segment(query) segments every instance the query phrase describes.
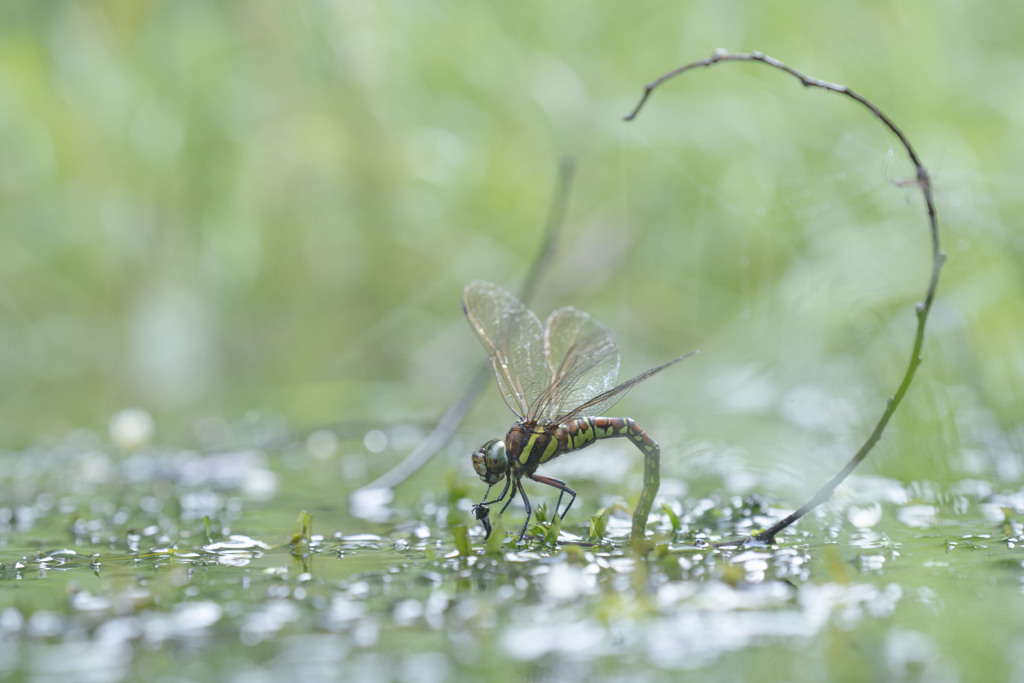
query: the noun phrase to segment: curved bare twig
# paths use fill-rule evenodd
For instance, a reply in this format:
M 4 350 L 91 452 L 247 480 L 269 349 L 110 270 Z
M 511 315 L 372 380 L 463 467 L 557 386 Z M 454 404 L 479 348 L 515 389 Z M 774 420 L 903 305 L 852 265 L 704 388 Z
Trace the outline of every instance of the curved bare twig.
M 930 176 L 908 139 L 897 125 L 874 104 L 848 87 L 812 78 L 773 58 L 758 52 L 733 54 L 723 50 L 716 50 L 709 58 L 690 63 L 669 72 L 645 86 L 644 93 L 633 111 L 623 118 L 629 122 L 637 116 L 655 89 L 664 83 L 690 70 L 728 61 L 758 62 L 796 77 L 806 87 L 819 88 L 849 97 L 869 110 L 899 140 L 916 172 L 916 185 L 921 191 L 925 203 L 932 250 L 932 269 L 923 301 L 916 306 L 917 324 L 910 360 L 904 375 L 895 393 L 888 398 L 886 407 L 872 432 L 860 448 L 837 474 L 822 487 L 809 501 L 785 518 L 746 539 L 766 543 L 774 543 L 777 534 L 797 521 L 813 509 L 830 498 L 834 491 L 867 456 L 879 440 L 892 416 L 906 394 L 922 360 L 921 355 L 926 324 L 936 293 L 940 271 L 946 257 L 940 246 L 939 232 Z

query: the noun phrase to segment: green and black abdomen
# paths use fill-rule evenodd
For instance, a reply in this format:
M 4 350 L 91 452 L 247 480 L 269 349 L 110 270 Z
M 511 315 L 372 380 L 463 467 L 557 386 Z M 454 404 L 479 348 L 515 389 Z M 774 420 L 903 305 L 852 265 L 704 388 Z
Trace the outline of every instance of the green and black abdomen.
M 631 418 L 605 417 L 585 417 L 572 420 L 564 426 L 570 437 L 570 450 L 582 448 L 599 439 L 621 437 L 629 438 L 645 455 L 660 451 L 658 444 Z
M 531 474 L 541 465 L 567 452 L 587 447 L 600 439 L 622 437 L 628 438 L 646 455 L 658 453 L 660 449 L 657 443 L 631 418 L 607 417 L 584 417 L 571 420 L 563 424 L 546 424 L 519 422 L 512 426 L 505 439 L 511 470 Z

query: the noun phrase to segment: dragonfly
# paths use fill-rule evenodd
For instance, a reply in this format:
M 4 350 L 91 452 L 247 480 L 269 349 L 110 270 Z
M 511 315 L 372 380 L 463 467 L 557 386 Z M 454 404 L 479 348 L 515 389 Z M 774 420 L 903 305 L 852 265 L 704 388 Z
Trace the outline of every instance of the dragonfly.
M 523 500 L 527 516 L 516 542 L 522 543 L 533 511 L 522 481 L 524 477 L 559 490 L 554 514 L 558 514 L 564 495 L 570 498 L 559 516 L 564 519 L 578 494 L 562 480 L 536 473 L 540 466 L 566 453 L 584 448 L 603 438 L 628 438 L 645 456 L 645 487 L 634 515 L 634 533 L 643 533 L 659 480 L 660 447 L 632 418 L 598 416 L 618 402 L 632 387 L 693 354 L 685 354 L 618 385 L 620 354 L 613 332 L 590 315 L 571 306 L 554 310 L 544 323 L 517 298 L 499 286 L 485 281 L 472 281 L 464 290 L 463 309 L 473 330 L 489 354 L 502 398 L 517 418 L 503 439 L 491 439 L 471 454 L 474 470 L 488 486 L 481 501 L 472 510 L 490 536 L 489 507 L 509 497 L 501 509 L 502 515 L 517 495 Z M 488 500 L 491 488 L 504 480 L 504 485 L 498 497 Z

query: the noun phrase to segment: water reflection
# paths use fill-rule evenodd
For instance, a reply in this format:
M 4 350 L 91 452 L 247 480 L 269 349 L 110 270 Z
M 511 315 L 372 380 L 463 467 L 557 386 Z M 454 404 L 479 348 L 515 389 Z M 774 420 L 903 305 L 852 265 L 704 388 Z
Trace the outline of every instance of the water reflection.
M 227 566 L 243 567 L 247 565 L 254 559 L 261 557 L 264 551 L 268 550 L 270 546 L 262 542 L 243 535 L 231 535 L 228 539 L 204 545 L 203 550 L 213 555 L 218 563 Z

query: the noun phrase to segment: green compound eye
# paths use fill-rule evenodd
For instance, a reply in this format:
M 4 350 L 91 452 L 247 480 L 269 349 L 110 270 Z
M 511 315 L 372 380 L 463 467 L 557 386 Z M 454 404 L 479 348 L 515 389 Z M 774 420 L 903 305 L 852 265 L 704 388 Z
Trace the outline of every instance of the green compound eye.
M 473 468 L 484 482 L 492 485 L 503 478 L 508 466 L 507 454 L 504 442 L 499 439 L 494 439 L 487 442 L 472 454 Z

